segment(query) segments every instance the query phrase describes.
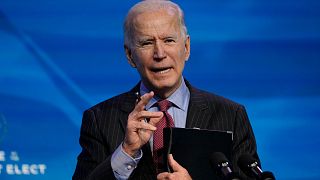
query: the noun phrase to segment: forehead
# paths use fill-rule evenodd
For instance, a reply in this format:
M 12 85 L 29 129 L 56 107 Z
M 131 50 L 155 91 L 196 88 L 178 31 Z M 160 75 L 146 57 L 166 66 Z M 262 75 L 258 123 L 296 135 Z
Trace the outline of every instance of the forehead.
M 175 12 L 168 10 L 159 10 L 157 11 L 144 12 L 139 14 L 138 14 L 133 18 L 132 23 L 132 27 L 134 32 L 137 33 L 149 33 L 154 32 L 161 33 L 159 32 L 165 33 L 166 31 L 170 32 L 174 31 L 178 32 L 179 28 L 179 23 L 177 14 Z

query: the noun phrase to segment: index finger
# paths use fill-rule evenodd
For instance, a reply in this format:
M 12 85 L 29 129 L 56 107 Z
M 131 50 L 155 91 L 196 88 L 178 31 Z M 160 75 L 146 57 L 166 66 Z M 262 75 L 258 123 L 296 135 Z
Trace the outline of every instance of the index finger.
M 152 91 L 148 93 L 147 93 L 140 97 L 140 101 L 136 104 L 135 109 L 135 110 L 140 111 L 144 110 L 145 108 L 145 107 L 152 98 L 154 96 L 154 92 Z

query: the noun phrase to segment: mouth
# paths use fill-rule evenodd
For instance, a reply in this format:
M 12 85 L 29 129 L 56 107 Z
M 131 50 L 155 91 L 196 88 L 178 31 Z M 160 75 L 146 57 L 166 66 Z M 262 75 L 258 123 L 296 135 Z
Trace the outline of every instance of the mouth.
M 151 71 L 158 74 L 164 74 L 169 72 L 172 68 L 173 67 L 165 67 L 161 68 L 151 68 Z

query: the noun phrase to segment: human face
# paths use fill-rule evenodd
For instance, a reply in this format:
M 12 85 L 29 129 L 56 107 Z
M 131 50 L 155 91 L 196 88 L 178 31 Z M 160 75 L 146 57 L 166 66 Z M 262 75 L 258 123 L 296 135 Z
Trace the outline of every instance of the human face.
M 135 16 L 132 21 L 133 27 L 132 37 L 130 45 L 125 45 L 126 54 L 129 63 L 138 70 L 142 81 L 148 89 L 153 91 L 162 98 L 166 98 L 169 96 L 180 86 L 182 78 L 182 73 L 184 68 L 185 62 L 189 57 L 190 51 L 190 38 L 183 33 L 179 23 L 177 14 L 169 10 L 160 10 L 155 12 L 145 12 Z

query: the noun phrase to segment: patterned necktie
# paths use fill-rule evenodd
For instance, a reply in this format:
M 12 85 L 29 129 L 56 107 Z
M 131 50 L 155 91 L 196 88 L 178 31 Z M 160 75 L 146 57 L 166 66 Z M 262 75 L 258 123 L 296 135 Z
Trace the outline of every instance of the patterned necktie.
M 157 173 L 163 172 L 164 171 L 163 156 L 164 155 L 163 148 L 163 128 L 168 127 L 174 127 L 174 122 L 172 117 L 167 111 L 172 105 L 172 103 L 170 101 L 166 100 L 162 100 L 157 103 L 160 111 L 162 111 L 164 114 L 163 118 L 158 122 L 156 126 L 157 128 L 153 135 L 153 157 L 155 164 L 155 168 L 156 166 Z

